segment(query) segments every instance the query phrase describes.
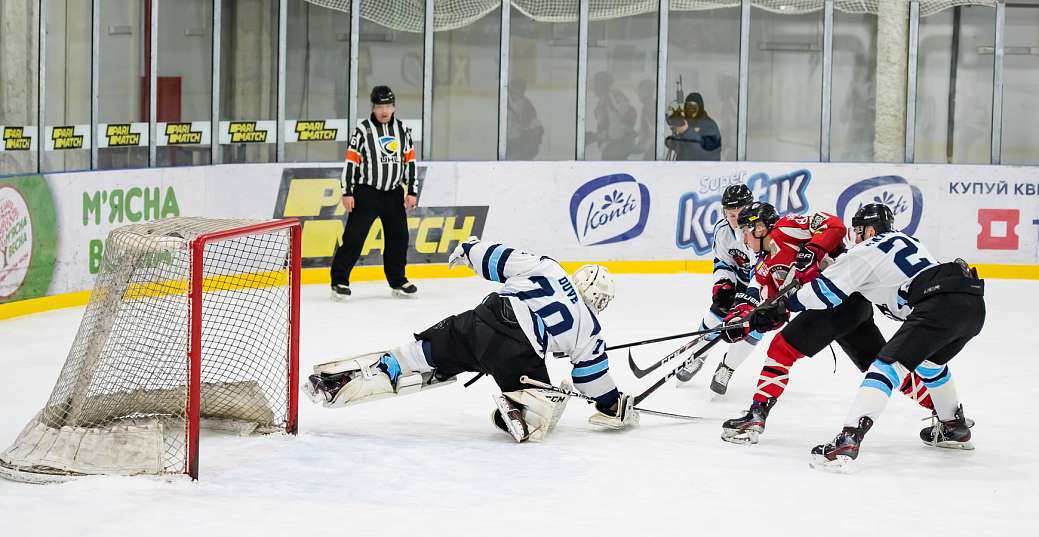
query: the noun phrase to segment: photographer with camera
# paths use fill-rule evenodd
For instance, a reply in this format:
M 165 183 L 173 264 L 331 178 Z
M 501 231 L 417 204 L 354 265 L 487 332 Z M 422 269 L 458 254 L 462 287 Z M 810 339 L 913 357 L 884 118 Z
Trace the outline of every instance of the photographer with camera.
M 674 105 L 669 109 L 666 119 L 673 133 L 665 139 L 665 145 L 672 153 L 670 160 L 699 161 L 721 161 L 721 135 L 717 124 L 706 112 L 701 94 L 693 91 L 687 95 L 682 106 Z

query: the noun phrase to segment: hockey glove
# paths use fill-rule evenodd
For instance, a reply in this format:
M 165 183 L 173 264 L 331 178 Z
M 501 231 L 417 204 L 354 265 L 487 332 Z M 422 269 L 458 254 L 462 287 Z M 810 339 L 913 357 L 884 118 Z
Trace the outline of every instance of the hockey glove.
M 459 243 L 449 256 L 448 265 L 449 269 L 452 269 L 456 266 L 463 265 L 469 268 L 473 268 L 472 263 L 467 254 L 469 248 L 480 240 L 477 236 L 470 236 L 466 241 Z
M 789 318 L 789 314 L 785 298 L 780 298 L 765 307 L 759 309 L 749 316 L 749 330 L 762 333 L 777 329 L 787 322 Z
M 805 243 L 799 250 L 792 265 L 795 270 L 795 278 L 802 284 L 809 282 L 819 275 L 821 271 L 820 264 L 826 254 L 821 247 L 812 243 Z
M 750 303 L 744 302 L 736 305 L 723 320 L 723 324 L 731 324 L 746 320 L 748 316 L 755 306 Z M 735 343 L 742 340 L 748 336 L 751 330 L 749 324 L 745 324 L 742 326 L 732 328 L 721 333 L 722 339 L 730 343 Z
M 729 280 L 723 279 L 716 282 L 712 289 L 712 305 L 711 309 L 716 312 L 723 312 L 727 311 L 732 307 L 736 293 L 735 285 Z

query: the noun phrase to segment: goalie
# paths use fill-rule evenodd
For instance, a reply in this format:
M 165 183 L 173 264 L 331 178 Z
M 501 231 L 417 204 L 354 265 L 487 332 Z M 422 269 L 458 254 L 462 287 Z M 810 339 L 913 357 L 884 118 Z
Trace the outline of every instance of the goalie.
M 610 375 L 601 326 L 596 315 L 604 310 L 614 295 L 614 282 L 604 267 L 586 264 L 575 272 L 572 280 L 557 261 L 472 237 L 452 251 L 448 266 L 467 265 L 483 278 L 504 284 L 501 290 L 487 296 L 476 308 L 447 318 L 415 335 L 415 340 L 389 351 L 369 354 L 315 366 L 315 372 L 302 387 L 312 400 L 331 408 L 390 396 L 401 395 L 453 381 L 460 372 L 475 372 L 492 376 L 503 393 L 496 397 L 491 421 L 518 442 L 540 440 L 554 428 L 565 407 L 568 397 L 557 392 L 529 387 L 520 381 L 522 376 L 548 384 L 550 380 L 544 358 L 551 352 L 567 353 L 573 363 L 572 378 L 575 389 L 595 399 L 598 412 L 589 418 L 591 424 L 617 430 L 639 422 L 632 396 L 620 393 Z

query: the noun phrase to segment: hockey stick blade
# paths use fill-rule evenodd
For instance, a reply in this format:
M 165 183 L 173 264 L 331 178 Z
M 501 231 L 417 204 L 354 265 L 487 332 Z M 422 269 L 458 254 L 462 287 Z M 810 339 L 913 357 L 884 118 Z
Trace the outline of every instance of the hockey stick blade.
M 582 393 L 571 390 L 564 390 L 554 385 L 535 380 L 525 375 L 520 378 L 521 383 L 577 398 L 584 400 L 591 404 L 596 403 L 595 399 Z M 702 419 L 701 417 L 653 410 L 642 408 L 636 406 L 635 409 L 642 413 L 663 417 L 691 421 L 696 421 Z
M 636 378 L 642 378 L 651 373 L 663 365 L 666 360 L 659 360 L 648 368 L 644 369 L 639 368 L 635 362 L 629 348 L 628 355 L 628 362 L 632 372 Z
M 700 336 L 687 343 L 678 349 L 670 353 L 653 364 L 646 369 L 642 369 L 638 367 L 633 358 L 630 349 L 628 355 L 629 366 L 636 378 L 643 378 L 649 374 L 683 353 L 702 340 L 704 336 Z

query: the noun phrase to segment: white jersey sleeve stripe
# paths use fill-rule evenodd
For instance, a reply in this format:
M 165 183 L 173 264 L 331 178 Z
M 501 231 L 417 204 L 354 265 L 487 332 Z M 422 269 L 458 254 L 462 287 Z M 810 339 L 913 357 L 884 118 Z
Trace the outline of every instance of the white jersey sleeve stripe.
M 605 353 L 592 360 L 575 364 L 571 374 L 573 378 L 587 377 L 607 370 L 609 365 L 607 355 Z

